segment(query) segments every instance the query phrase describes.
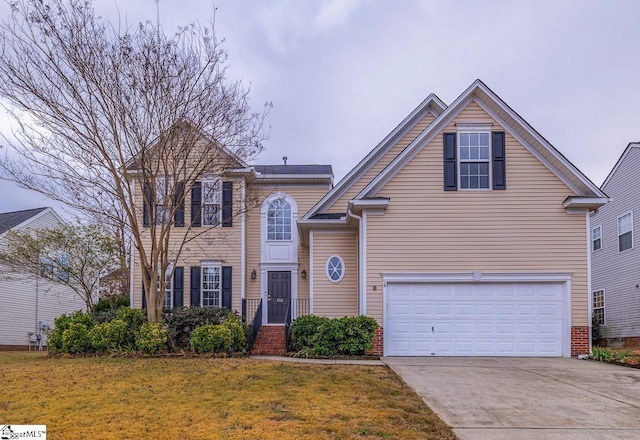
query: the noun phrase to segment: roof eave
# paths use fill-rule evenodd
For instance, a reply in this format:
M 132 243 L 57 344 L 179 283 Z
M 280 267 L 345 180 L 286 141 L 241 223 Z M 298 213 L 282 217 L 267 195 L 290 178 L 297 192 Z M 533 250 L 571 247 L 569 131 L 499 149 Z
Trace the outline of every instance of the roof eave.
M 605 197 L 567 197 L 563 204 L 565 209 L 582 209 L 595 210 L 608 203 L 609 199 Z

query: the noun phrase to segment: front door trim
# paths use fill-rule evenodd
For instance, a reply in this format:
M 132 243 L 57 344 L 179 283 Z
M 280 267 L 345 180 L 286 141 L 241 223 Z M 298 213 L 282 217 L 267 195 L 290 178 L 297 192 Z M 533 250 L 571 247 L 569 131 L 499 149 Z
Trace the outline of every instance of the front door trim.
M 261 297 L 263 305 L 262 310 L 262 319 L 263 325 L 269 325 L 268 318 L 268 310 L 267 299 L 268 293 L 268 271 L 291 271 L 291 301 L 298 300 L 298 265 L 289 263 L 285 264 L 275 264 L 277 263 L 267 264 L 262 263 L 260 270 L 260 287 Z M 292 309 L 291 320 L 295 319 L 295 309 Z

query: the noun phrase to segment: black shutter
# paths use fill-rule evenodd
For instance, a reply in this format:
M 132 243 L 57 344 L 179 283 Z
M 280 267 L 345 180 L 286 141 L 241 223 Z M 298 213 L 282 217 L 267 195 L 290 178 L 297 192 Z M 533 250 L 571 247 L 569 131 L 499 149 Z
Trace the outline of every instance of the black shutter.
M 506 152 L 505 143 L 505 132 L 494 131 L 492 134 L 492 158 L 493 190 L 506 190 L 506 165 L 505 156 Z
M 227 181 L 222 183 L 222 226 L 225 227 L 232 227 L 233 211 L 233 182 Z
M 190 306 L 200 306 L 200 267 L 190 267 Z
M 173 288 L 173 307 L 179 307 L 183 306 L 183 301 L 184 271 L 184 267 L 176 267 L 174 271 Z
M 153 213 L 153 197 L 150 184 L 145 183 L 143 189 L 143 227 L 149 227 L 149 220 Z
M 456 144 L 456 133 L 444 133 L 443 138 L 444 178 L 444 191 L 457 191 L 457 174 L 456 151 L 457 149 Z
M 146 298 L 144 284 L 142 286 L 142 308 L 145 309 L 147 305 L 146 302 Z
M 222 266 L 222 306 L 227 308 L 231 310 L 232 306 L 232 266 Z
M 174 197 L 175 210 L 174 221 L 174 226 L 179 227 L 184 227 L 184 182 L 178 182 L 176 185 Z
M 201 182 L 194 182 L 191 191 L 191 222 L 192 226 L 201 226 L 201 201 L 202 189 Z

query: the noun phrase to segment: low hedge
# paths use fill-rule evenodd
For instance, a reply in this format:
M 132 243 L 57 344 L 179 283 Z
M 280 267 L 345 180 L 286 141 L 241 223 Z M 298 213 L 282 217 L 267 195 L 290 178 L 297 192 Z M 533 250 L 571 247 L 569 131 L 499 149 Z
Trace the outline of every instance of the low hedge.
M 226 320 L 228 316 L 235 316 L 232 311 L 226 308 L 210 307 L 179 307 L 167 310 L 163 314 L 163 322 L 167 327 L 169 342 L 171 348 L 175 350 L 186 349 L 190 348 L 190 335 L 197 327 L 205 325 L 217 325 L 222 323 Z
M 366 351 L 373 349 L 373 339 L 378 325 L 375 319 L 366 316 L 348 317 L 329 319 L 311 315 L 300 317 L 293 321 L 291 328 L 291 348 L 304 356 L 317 356 L 364 355 Z

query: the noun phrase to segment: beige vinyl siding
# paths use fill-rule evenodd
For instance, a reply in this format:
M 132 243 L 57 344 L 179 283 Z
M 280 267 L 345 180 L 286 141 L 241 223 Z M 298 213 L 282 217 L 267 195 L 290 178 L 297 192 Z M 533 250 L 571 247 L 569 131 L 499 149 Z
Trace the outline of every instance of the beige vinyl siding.
M 261 295 L 260 288 L 260 261 L 261 255 L 260 216 L 261 208 L 259 205 L 247 214 L 247 279 L 246 283 L 247 289 L 247 298 L 259 299 Z M 300 218 L 323 197 L 330 188 L 330 185 L 318 184 L 267 185 L 253 184 L 250 188 L 251 194 L 259 194 L 262 200 L 275 193 L 280 192 L 287 194 L 295 200 L 298 208 L 298 218 Z M 309 273 L 309 247 L 298 246 L 299 273 L 304 269 Z M 309 277 L 305 280 L 300 278 L 298 282 L 298 298 L 309 298 Z M 251 272 L 255 269 L 259 276 L 255 280 L 251 280 Z
M 640 336 L 640 290 L 637 286 L 640 279 L 640 182 L 637 177 L 640 166 L 640 146 L 632 146 L 603 190 L 612 200 L 602 207 L 591 216 L 591 228 L 602 226 L 602 249 L 592 252 L 592 291 L 605 290 L 605 317 L 606 325 L 601 327 L 603 336 L 609 338 L 634 337 Z M 619 253 L 618 236 L 618 217 L 633 211 L 633 248 Z
M 233 192 L 234 214 L 232 227 L 215 226 L 189 227 L 191 220 L 191 188 L 184 188 L 187 193 L 185 203 L 185 227 L 172 227 L 171 232 L 169 258 L 177 267 L 184 266 L 184 305 L 190 305 L 190 267 L 199 267 L 203 261 L 218 260 L 222 266 L 232 266 L 232 308 L 239 312 L 241 308 L 241 235 L 242 231 L 241 222 L 241 179 L 223 179 L 223 181 L 233 181 Z M 142 307 L 142 281 L 138 255 L 136 253 L 136 266 L 134 270 L 134 307 Z M 180 252 L 180 256 L 177 260 L 172 256 L 177 254 L 181 243 L 186 240 L 188 241 Z M 143 236 L 143 242 L 146 249 L 150 249 L 150 238 Z M 141 203 L 143 197 L 139 187 L 135 199 Z
M 378 161 L 359 179 L 334 203 L 324 211 L 338 213 L 346 211 L 348 201 L 356 197 L 359 192 L 368 184 L 390 163 L 422 132 L 434 121 L 434 116 L 429 112 L 398 142 Z
M 358 315 L 358 254 L 357 233 L 349 231 L 342 232 L 313 231 L 313 314 L 332 318 Z M 339 255 L 344 260 L 344 278 L 339 282 L 335 283 L 329 280 L 326 274 L 326 262 L 333 255 Z
M 574 193 L 510 135 L 506 135 L 506 175 L 507 189 L 503 191 L 479 190 L 443 191 L 443 153 L 442 132 L 456 132 L 455 122 L 483 122 L 492 120 L 478 105 L 471 103 L 376 195 L 390 198 L 390 204 L 383 216 L 367 216 L 367 313 L 382 321 L 382 272 L 462 272 L 481 271 L 504 272 L 572 272 L 572 325 L 588 325 L 586 218 L 584 214 L 568 215 L 563 207 L 563 200 Z M 492 130 L 503 129 L 495 121 Z

